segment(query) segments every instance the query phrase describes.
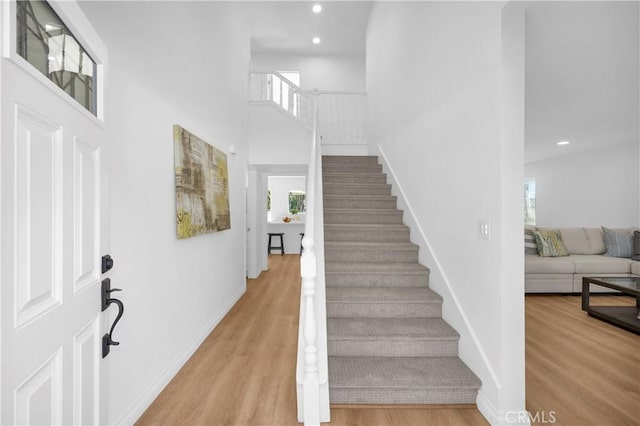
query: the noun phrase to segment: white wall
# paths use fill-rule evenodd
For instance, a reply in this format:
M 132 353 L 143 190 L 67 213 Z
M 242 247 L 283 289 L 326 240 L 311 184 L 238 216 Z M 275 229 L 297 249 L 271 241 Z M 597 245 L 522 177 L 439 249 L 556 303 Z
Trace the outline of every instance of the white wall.
M 260 54 L 253 54 L 251 58 L 252 69 L 259 71 L 301 71 L 301 87 L 305 90 L 311 90 L 316 89 L 330 91 L 341 91 L 360 92 L 365 91 L 365 58 L 361 56 L 330 56 L 282 55 Z
M 571 226 L 596 227 L 602 226 L 613 227 L 627 227 L 638 226 L 640 197 L 638 159 L 638 144 L 615 144 L 599 149 L 562 156 L 537 162 L 530 163 L 525 166 L 525 177 L 536 179 L 536 221 L 538 226 L 559 227 Z
M 294 122 L 294 119 L 286 116 L 286 112 L 278 110 L 276 105 L 270 104 L 252 104 L 249 109 L 248 134 L 250 143 L 249 160 L 252 165 L 278 164 L 282 165 L 301 164 L 307 164 L 309 160 L 311 140 L 312 136 L 310 130 L 298 123 Z
M 516 231 L 521 217 L 522 148 L 510 147 L 503 140 L 503 91 L 510 87 L 502 84 L 502 4 L 495 2 L 447 3 L 443 2 L 403 3 L 381 2 L 374 6 L 368 30 L 367 45 L 367 86 L 371 115 L 370 149 L 372 153 L 383 152 L 408 205 L 405 221 L 413 221 L 412 240 L 421 243 L 421 259 L 432 270 L 430 286 L 445 297 L 443 315 L 461 335 L 460 356 L 480 377 L 483 383 L 477 405 L 492 423 L 500 423 L 506 410 L 524 410 L 523 275 L 503 265 L 510 261 L 521 262 L 521 244 L 502 237 Z M 492 240 L 478 239 L 477 230 L 479 220 L 492 222 Z M 516 192 L 502 184 L 505 176 L 515 178 Z M 505 220 L 502 215 L 513 210 L 520 212 L 517 221 Z M 508 34 L 518 36 L 515 28 Z M 505 291 L 508 284 L 516 288 Z
M 112 254 L 115 260 L 112 286 L 124 289 L 119 294 L 125 305 L 125 313 L 114 335 L 122 344 L 114 348 L 104 364 L 109 371 L 108 396 L 109 423 L 130 425 L 137 419 L 222 317 L 245 291 L 244 268 L 245 216 L 244 212 L 245 162 L 248 156 L 247 121 L 247 74 L 249 70 L 249 33 L 242 14 L 242 5 L 229 3 L 205 3 L 89 2 L 81 5 L 108 47 L 110 60 L 106 117 L 112 156 L 111 163 Z M 231 220 L 231 230 L 180 240 L 176 238 L 174 165 L 172 125 L 177 123 L 225 152 L 232 143 L 238 155 L 228 156 Z

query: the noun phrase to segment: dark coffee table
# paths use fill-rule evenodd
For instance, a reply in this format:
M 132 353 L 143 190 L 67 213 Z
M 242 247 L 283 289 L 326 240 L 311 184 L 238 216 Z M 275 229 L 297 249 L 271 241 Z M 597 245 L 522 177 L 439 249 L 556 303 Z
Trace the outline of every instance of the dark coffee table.
M 638 317 L 640 314 L 640 276 L 627 276 L 625 277 L 584 277 L 582 284 L 582 310 L 586 311 L 589 315 L 603 320 L 638 334 L 640 334 L 640 320 Z M 636 306 L 590 306 L 589 302 L 590 292 L 590 284 L 592 284 L 616 290 L 636 298 Z

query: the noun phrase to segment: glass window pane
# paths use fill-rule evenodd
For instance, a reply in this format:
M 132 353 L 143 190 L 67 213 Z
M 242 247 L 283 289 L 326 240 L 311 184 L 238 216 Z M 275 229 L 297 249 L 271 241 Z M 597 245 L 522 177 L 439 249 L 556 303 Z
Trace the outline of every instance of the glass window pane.
M 289 213 L 294 214 L 302 213 L 306 212 L 305 197 L 305 191 L 289 191 Z
M 96 64 L 45 0 L 17 0 L 17 53 L 88 110 L 95 115 L 97 102 L 95 89 L 96 77 Z
M 524 197 L 525 201 L 524 205 L 525 221 L 525 225 L 536 225 L 536 204 L 535 183 L 535 179 L 530 179 L 525 182 L 524 187 Z

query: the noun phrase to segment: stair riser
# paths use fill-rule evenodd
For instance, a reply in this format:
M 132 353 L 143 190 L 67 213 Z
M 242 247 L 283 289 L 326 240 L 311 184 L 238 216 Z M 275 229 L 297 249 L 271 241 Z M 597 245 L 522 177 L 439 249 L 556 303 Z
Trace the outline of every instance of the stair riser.
M 324 208 L 339 208 L 355 210 L 360 209 L 396 209 L 396 199 L 372 200 L 358 200 L 346 196 L 343 198 L 324 198 L 323 202 Z
M 328 340 L 328 352 L 329 356 L 373 356 L 396 357 L 453 357 L 458 355 L 458 340 L 357 340 Z
M 325 247 L 325 260 L 331 262 L 351 262 L 374 263 L 390 262 L 405 263 L 413 263 L 418 262 L 418 250 L 399 250 L 385 249 L 383 246 L 379 249 L 374 249 L 360 250 L 352 248 L 345 248 Z
M 409 388 L 405 389 L 395 388 L 336 388 L 330 386 L 330 402 L 333 404 L 476 404 L 477 389 L 459 388 L 452 387 L 447 389 L 419 388 Z
M 327 300 L 327 316 L 331 318 L 439 318 L 441 315 L 441 303 L 406 303 L 402 304 L 396 303 L 338 303 Z
M 368 274 L 364 273 L 360 274 L 330 273 L 326 272 L 326 285 L 336 287 L 428 287 L 429 283 L 428 274 L 400 274 L 396 275 L 390 274 Z
M 352 184 L 338 184 L 334 183 L 332 184 L 324 184 L 323 191 L 325 195 L 391 195 L 391 185 L 385 184 L 366 185 Z
M 376 164 L 368 164 L 364 165 L 360 164 L 323 164 L 322 169 L 323 173 L 382 173 L 382 165 Z
M 378 164 L 378 158 L 375 156 L 322 156 L 322 163 L 325 164 Z
M 410 234 L 409 230 L 364 230 L 360 231 L 356 230 L 350 231 L 344 231 L 337 229 L 335 230 L 325 229 L 324 236 L 325 241 L 340 241 L 363 242 L 409 242 Z
M 380 214 L 382 213 L 362 212 L 357 212 L 353 214 L 325 212 L 324 217 L 324 223 L 327 224 L 402 224 L 402 212 L 398 211 L 391 211 L 390 213 Z
M 323 184 L 340 183 L 350 183 L 373 184 L 386 184 L 386 176 L 382 174 L 368 175 L 370 174 L 351 174 L 347 175 L 327 175 L 323 176 Z

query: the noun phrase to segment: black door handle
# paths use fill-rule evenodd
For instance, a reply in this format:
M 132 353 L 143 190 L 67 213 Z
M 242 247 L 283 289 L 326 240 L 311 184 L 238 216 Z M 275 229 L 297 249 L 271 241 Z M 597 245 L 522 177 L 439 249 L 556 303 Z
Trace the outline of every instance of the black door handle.
M 112 335 L 115 328 L 124 313 L 124 304 L 118 299 L 110 297 L 110 293 L 117 291 L 122 291 L 121 289 L 111 288 L 110 278 L 107 278 L 102 281 L 101 293 L 102 297 L 102 311 L 104 311 L 112 304 L 118 305 L 118 313 L 110 329 L 109 333 L 105 334 L 102 339 L 102 358 L 104 358 L 110 353 L 110 346 L 116 346 L 121 343 L 113 340 Z

